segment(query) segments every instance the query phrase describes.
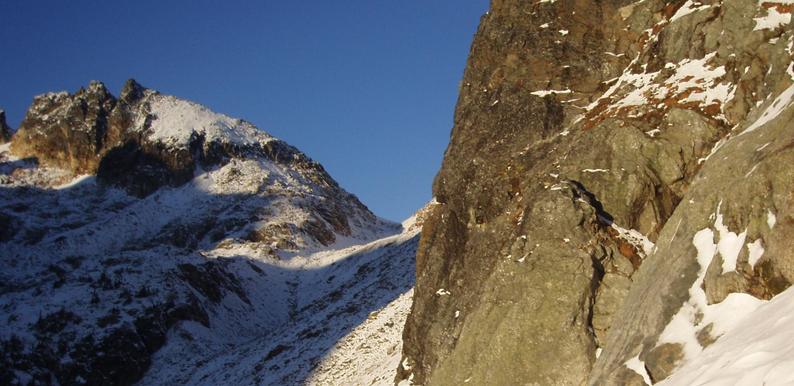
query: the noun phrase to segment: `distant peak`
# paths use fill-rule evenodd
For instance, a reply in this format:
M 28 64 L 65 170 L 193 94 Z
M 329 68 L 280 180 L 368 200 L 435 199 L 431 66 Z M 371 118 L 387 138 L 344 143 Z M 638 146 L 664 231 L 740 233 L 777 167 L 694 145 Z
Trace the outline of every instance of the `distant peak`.
M 146 88 L 141 85 L 134 79 L 130 77 L 125 83 L 121 91 L 120 98 L 128 103 L 133 103 L 143 97 L 145 92 Z
M 90 81 L 86 91 L 91 94 L 98 94 L 110 96 L 110 93 L 103 82 L 95 80 L 91 80 L 93 81 Z
M 430 214 L 434 207 L 439 204 L 435 197 L 421 208 L 415 212 L 412 216 L 402 222 L 403 232 L 410 232 L 420 230 L 424 224 L 425 221 Z
M 106 89 L 106 88 L 103 82 L 96 80 L 92 80 L 89 82 L 88 89 L 102 89 L 102 90 Z

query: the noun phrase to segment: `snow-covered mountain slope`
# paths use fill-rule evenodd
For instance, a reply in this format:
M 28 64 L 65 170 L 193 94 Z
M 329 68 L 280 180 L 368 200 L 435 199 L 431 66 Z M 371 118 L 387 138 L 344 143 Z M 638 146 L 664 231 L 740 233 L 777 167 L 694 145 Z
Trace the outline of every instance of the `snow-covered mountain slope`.
M 217 114 L 200 105 L 147 90 L 130 81 L 118 100 L 97 83 L 74 94 L 46 94 L 37 98 L 10 144 L 0 146 L 0 311 L 0 378 L 4 384 L 131 384 L 146 376 L 144 383 L 204 382 L 195 363 L 212 363 L 263 342 L 304 349 L 276 349 L 265 371 L 252 362 L 247 373 L 302 380 L 329 349 L 370 315 L 393 302 L 412 287 L 416 232 L 399 234 L 401 226 L 377 218 L 352 195 L 340 188 L 320 166 L 292 147 L 245 122 Z
M 418 229 L 364 244 L 295 257 L 288 265 L 293 269 L 284 277 L 291 286 L 292 315 L 289 322 L 245 343 L 215 347 L 215 351 L 208 351 L 202 342 L 173 339 L 155 358 L 154 365 L 140 384 L 176 384 L 295 385 L 392 384 L 400 355 L 402 328 L 411 302 L 411 291 L 414 281 L 414 257 L 418 241 Z M 194 324 L 183 328 L 201 328 Z
M 665 385 L 794 385 L 794 348 L 791 344 L 794 339 L 794 330 L 789 327 L 794 310 L 794 288 L 790 288 L 768 301 L 761 301 L 754 299 L 757 304 L 749 310 L 740 309 L 740 317 L 733 315 L 721 315 L 723 321 L 730 321 L 731 326 L 714 344 L 706 348 L 697 358 L 681 367 L 668 379 L 659 384 Z

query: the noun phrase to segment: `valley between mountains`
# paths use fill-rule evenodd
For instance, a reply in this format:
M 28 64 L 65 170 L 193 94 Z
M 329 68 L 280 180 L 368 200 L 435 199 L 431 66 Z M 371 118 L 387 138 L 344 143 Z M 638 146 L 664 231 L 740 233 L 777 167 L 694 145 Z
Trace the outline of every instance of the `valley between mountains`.
M 450 140 L 428 204 L 401 225 L 378 217 L 306 154 L 245 121 L 128 81 L 116 97 L 99 81 L 74 91 L 37 95 L 19 127 L 11 130 L 0 115 L 0 384 L 283 385 L 794 385 L 792 310 L 794 266 L 794 0 L 493 0 L 475 35 L 462 79 Z

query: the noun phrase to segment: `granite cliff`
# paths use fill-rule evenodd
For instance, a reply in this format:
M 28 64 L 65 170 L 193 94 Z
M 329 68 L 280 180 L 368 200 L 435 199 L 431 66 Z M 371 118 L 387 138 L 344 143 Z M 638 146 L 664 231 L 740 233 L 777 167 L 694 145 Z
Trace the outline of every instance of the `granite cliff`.
M 403 357 L 397 380 L 430 385 L 492 384 L 601 385 L 647 384 L 663 381 L 725 337 L 743 317 L 786 290 L 792 282 L 792 187 L 794 71 L 792 67 L 792 2 L 733 0 L 603 0 L 493 0 L 477 31 L 462 82 L 450 142 L 432 190 L 438 203 L 425 221 L 417 257 L 417 278 L 413 306 L 404 331 Z

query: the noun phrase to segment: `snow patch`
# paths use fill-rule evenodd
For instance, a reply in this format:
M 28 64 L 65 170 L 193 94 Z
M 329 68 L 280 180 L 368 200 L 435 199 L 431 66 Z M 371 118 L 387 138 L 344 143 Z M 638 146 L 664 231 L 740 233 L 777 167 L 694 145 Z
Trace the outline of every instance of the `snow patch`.
M 623 228 L 612 222 L 611 227 L 618 232 L 620 238 L 624 239 L 634 246 L 647 257 L 653 253 L 655 244 L 651 241 L 643 234 L 636 230 Z
M 765 110 L 758 119 L 743 131 L 740 135 L 743 135 L 753 131 L 763 126 L 776 118 L 794 102 L 794 83 L 776 97 L 775 100 Z
M 638 355 L 626 361 L 624 364 L 627 368 L 633 371 L 642 377 L 643 380 L 646 385 L 652 385 L 652 382 L 648 373 L 645 367 L 644 362 L 639 359 L 639 355 Z
M 685 16 L 698 11 L 712 7 L 709 5 L 704 5 L 699 1 L 687 0 L 687 2 L 679 8 L 675 14 L 670 18 L 669 22 L 674 22 L 679 19 Z
M 653 130 L 646 131 L 645 134 L 652 138 L 661 133 L 661 130 L 659 129 L 651 129 Z
M 540 90 L 531 92 L 530 94 L 540 97 L 544 97 L 548 95 L 563 94 L 573 93 L 570 89 L 566 89 L 564 90 Z
M 718 206 L 714 227 L 719 233 L 719 240 L 717 246 L 718 251 L 721 256 L 723 261 L 722 270 L 723 274 L 728 272 L 735 271 L 738 256 L 744 244 L 747 232 L 746 230 L 739 234 L 730 231 L 727 226 L 723 222 L 723 216 L 720 212 L 720 207 Z
M 258 144 L 263 145 L 275 139 L 247 122 L 214 112 L 202 105 L 171 96 L 156 94 L 149 91 L 147 97 L 150 107 L 151 123 L 147 131 L 149 139 L 176 148 L 186 148 L 194 137 L 204 136 L 205 141 L 215 141 L 242 146 Z M 136 125 L 141 130 L 146 130 L 146 115 L 142 115 Z
M 749 255 L 748 260 L 749 265 L 754 268 L 756 264 L 760 259 L 765 251 L 763 247 L 761 239 L 758 239 L 753 242 L 747 244 L 748 254 Z
M 704 228 L 695 234 L 692 242 L 697 251 L 696 259 L 699 266 L 698 275 L 689 290 L 689 298 L 682 306 L 662 332 L 657 342 L 657 346 L 667 343 L 680 344 L 684 355 L 682 364 L 691 363 L 704 351 L 698 340 L 698 334 L 710 326 L 709 336 L 717 339 L 726 333 L 735 329 L 736 325 L 766 302 L 747 294 L 741 293 L 731 293 L 722 302 L 708 305 L 706 294 L 702 287 L 708 267 L 718 252 L 722 255 L 724 259 L 729 260 L 734 253 L 737 245 L 741 248 L 739 241 L 744 239 L 744 234 L 738 235 L 729 231 L 722 221 L 722 216 L 720 212 L 721 202 L 713 216 L 717 218 L 714 225 L 720 234 L 720 240 L 715 244 L 714 239 L 714 232 L 709 228 Z M 735 257 L 733 262 L 727 265 L 735 267 Z M 723 271 L 727 267 L 724 262 Z
M 774 30 L 789 24 L 791 21 L 791 13 L 782 13 L 778 12 L 777 8 L 773 6 L 768 8 L 763 7 L 763 3 L 769 3 L 769 0 L 759 0 L 759 5 L 766 9 L 767 15 L 754 18 L 756 24 L 752 31 L 767 30 Z M 777 3 L 782 4 L 790 4 L 782 1 L 777 1 L 771 4 Z
M 789 385 L 794 383 L 794 374 L 791 370 L 794 366 L 794 347 L 790 344 L 794 339 L 794 329 L 790 328 L 794 311 L 794 286 L 757 307 L 743 318 L 728 315 L 724 317 L 738 320 L 718 341 L 706 348 L 699 357 L 683 366 L 660 385 Z

